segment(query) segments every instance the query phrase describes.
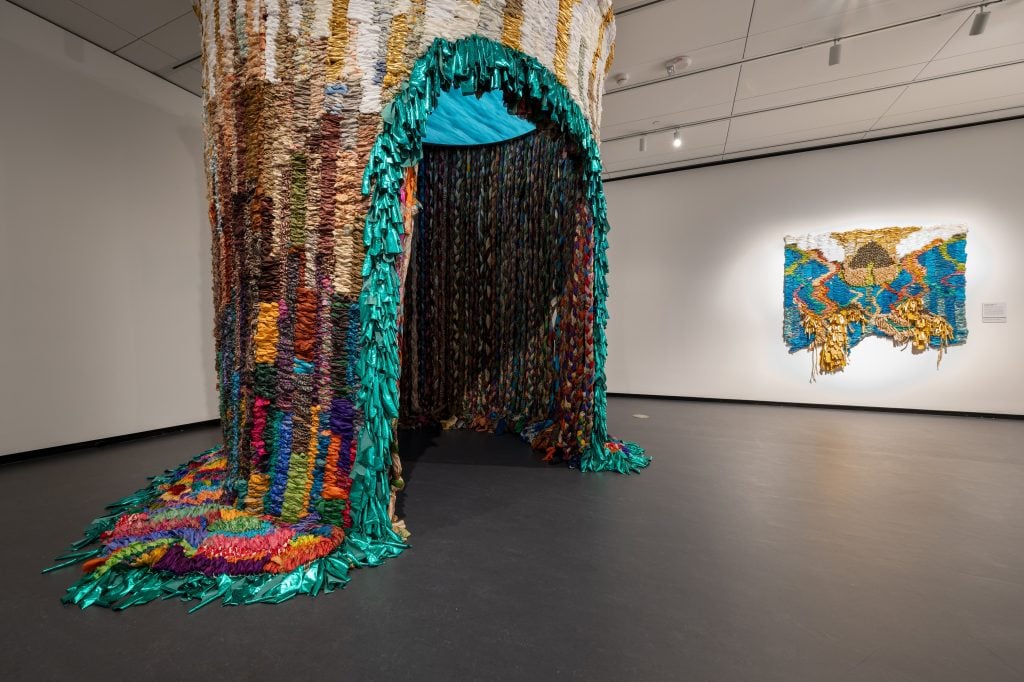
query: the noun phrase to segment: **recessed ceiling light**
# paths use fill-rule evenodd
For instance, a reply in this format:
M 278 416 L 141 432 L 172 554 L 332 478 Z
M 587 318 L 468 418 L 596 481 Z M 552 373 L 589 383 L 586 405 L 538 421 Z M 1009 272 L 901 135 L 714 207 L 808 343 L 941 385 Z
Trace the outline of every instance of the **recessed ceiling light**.
M 678 148 L 682 147 L 683 141 L 681 133 L 679 129 L 676 129 L 673 133 L 673 141 L 672 143 L 673 147 Z

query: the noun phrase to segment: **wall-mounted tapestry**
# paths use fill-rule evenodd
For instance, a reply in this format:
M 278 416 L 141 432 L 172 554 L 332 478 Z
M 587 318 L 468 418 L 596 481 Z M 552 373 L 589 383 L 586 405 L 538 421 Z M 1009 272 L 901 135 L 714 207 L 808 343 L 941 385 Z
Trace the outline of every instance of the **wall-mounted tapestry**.
M 848 363 L 851 348 L 868 335 L 887 337 L 899 348 L 910 347 L 914 353 L 937 349 L 939 361 L 949 345 L 964 344 L 967 336 L 965 305 L 966 228 L 962 226 L 909 227 L 856 230 L 785 238 L 784 314 L 783 337 L 791 352 L 806 349 L 813 354 L 812 374 L 841 372 Z

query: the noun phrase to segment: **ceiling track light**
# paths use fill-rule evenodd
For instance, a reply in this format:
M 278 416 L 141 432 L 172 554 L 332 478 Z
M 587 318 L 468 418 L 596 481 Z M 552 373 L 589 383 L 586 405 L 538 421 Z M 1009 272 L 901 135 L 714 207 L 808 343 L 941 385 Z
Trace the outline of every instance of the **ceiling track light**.
M 986 5 L 981 5 L 980 10 L 975 14 L 969 33 L 970 36 L 977 36 L 983 34 L 986 28 L 991 13 L 986 9 Z
M 672 144 L 674 148 L 678 148 L 682 147 L 683 143 L 682 134 L 678 128 L 673 131 L 673 140 Z
M 841 46 L 838 39 L 836 39 L 833 45 L 830 47 L 828 61 L 829 66 L 835 66 L 839 64 L 841 60 Z
M 646 135 L 642 135 L 639 139 L 639 151 L 642 153 L 646 151 L 647 145 L 647 140 Z

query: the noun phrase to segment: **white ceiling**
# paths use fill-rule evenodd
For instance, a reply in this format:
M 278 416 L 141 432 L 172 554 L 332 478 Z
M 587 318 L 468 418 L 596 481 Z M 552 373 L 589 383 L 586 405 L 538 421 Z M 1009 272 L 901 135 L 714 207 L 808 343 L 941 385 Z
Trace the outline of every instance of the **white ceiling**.
M 1024 114 L 1024 0 L 992 0 L 988 28 L 982 36 L 968 36 L 974 9 L 921 21 L 917 20 L 971 5 L 969 0 L 618 0 L 616 59 L 607 82 L 602 133 L 606 177 L 611 177 L 924 130 Z M 13 0 L 18 5 L 194 93 L 201 93 L 200 30 L 189 0 Z M 771 56 L 778 52 L 905 22 L 909 24 L 842 40 L 842 63 L 829 67 L 827 44 Z M 693 59 L 683 77 L 642 85 L 665 77 L 664 61 L 683 54 Z M 671 146 L 673 126 L 679 126 L 685 143 L 679 150 Z M 628 73 L 627 89 L 616 93 L 615 75 Z M 639 133 L 648 133 L 646 151 L 639 152 Z
M 199 60 L 189 61 L 200 54 L 200 27 L 192 8 L 193 0 L 12 0 L 13 3 L 82 37 L 197 95 L 201 94 L 202 82 Z
M 986 32 L 979 36 L 968 35 L 975 9 L 924 18 L 977 4 L 969 0 L 660 0 L 623 0 L 618 3 L 616 57 L 606 87 L 602 133 L 606 178 L 925 130 L 1024 114 L 1024 0 L 1006 0 L 988 5 L 991 15 Z M 828 66 L 829 43 L 775 55 L 775 53 L 904 23 L 913 22 L 841 41 L 842 58 L 839 65 Z M 687 75 L 666 80 L 665 61 L 683 54 L 693 59 Z M 672 148 L 672 126 L 680 125 L 684 147 Z M 616 75 L 629 74 L 625 89 L 617 93 Z M 649 132 L 645 152 L 639 152 L 639 133 Z M 661 82 L 633 87 L 653 79 Z

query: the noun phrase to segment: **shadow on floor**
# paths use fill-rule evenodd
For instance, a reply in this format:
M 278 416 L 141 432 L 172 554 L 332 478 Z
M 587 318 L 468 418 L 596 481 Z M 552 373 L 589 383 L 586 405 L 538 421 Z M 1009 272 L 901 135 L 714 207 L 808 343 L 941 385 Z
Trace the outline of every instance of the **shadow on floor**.
M 413 477 L 415 469 L 420 463 L 472 465 L 514 467 L 535 467 L 558 466 L 562 463 L 549 464 L 542 461 L 541 455 L 516 435 L 508 433 L 500 435 L 464 430 L 445 431 L 438 424 L 411 429 L 399 429 L 399 450 L 403 467 L 403 477 L 408 481 Z M 443 437 L 444 443 L 442 448 L 440 441 Z

